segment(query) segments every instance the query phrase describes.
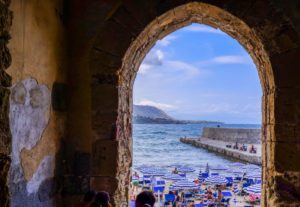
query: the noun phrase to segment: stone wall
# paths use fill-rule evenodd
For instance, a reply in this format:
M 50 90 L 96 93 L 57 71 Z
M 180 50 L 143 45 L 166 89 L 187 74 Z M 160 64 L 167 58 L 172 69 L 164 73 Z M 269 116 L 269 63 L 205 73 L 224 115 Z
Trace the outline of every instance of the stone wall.
M 261 130 L 259 129 L 255 129 L 227 128 L 205 128 L 207 127 L 203 128 L 202 137 L 210 138 L 210 139 L 226 141 L 228 142 L 235 143 L 235 142 L 249 144 L 257 144 L 261 143 Z
M 0 203 L 2 207 L 8 207 L 10 201 L 9 190 L 7 182 L 8 173 L 11 161 L 10 155 L 11 149 L 11 135 L 9 125 L 9 115 L 8 117 L 9 109 L 9 100 L 10 92 L 9 88 L 11 85 L 11 77 L 6 73 L 6 69 L 10 66 L 11 62 L 11 55 L 7 45 L 10 39 L 10 31 L 12 20 L 12 13 L 9 9 L 10 1 L 8 0 L 1 0 L 0 3 Z
M 262 85 L 263 93 L 262 101 L 263 115 L 262 119 L 263 175 L 265 181 L 263 185 L 262 206 L 300 206 L 300 149 L 299 145 L 300 129 L 299 61 L 300 47 L 300 13 L 298 1 L 290 0 L 217 1 L 209 0 L 200 1 L 178 0 L 127 1 L 63 0 L 44 1 L 34 0 L 12 0 L 10 9 L 14 12 L 13 26 L 11 30 L 12 39 L 9 46 L 12 56 L 12 65 L 8 71 L 12 78 L 13 86 L 10 94 L 11 78 L 3 71 L 10 66 L 11 59 L 7 46 L 12 16 L 8 8 L 11 0 L 0 0 L 0 160 L 0 189 L 0 199 L 4 206 L 8 205 L 7 171 L 10 165 L 11 141 L 11 130 L 13 138 L 12 164 L 10 181 L 11 206 L 36 206 L 71 206 L 87 189 L 106 190 L 111 194 L 114 206 L 127 206 L 132 154 L 131 132 L 132 106 L 132 88 L 140 63 L 157 40 L 178 29 L 193 22 L 202 23 L 221 29 L 239 41 L 248 51 L 256 64 Z M 9 100 L 12 107 L 9 111 Z M 35 119 L 42 119 L 39 123 Z

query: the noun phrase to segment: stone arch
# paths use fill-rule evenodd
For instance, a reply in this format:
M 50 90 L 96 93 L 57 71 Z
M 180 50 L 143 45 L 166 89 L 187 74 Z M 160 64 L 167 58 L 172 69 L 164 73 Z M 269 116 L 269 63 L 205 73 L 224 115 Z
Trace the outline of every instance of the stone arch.
M 131 125 L 132 103 L 132 87 L 139 65 L 156 40 L 160 39 L 175 30 L 193 22 L 203 23 L 220 29 L 239 41 L 247 50 L 256 63 L 263 90 L 263 131 L 262 135 L 263 151 L 263 177 L 265 181 L 264 185 L 262 205 L 267 206 L 293 205 L 299 201 L 298 196 L 300 168 L 296 163 L 300 152 L 296 136 L 300 134 L 297 125 L 300 121 L 298 109 L 299 97 L 297 90 L 300 84 L 295 76 L 297 72 L 294 64 L 299 61 L 295 59 L 299 54 L 299 38 L 291 22 L 274 5 L 267 1 L 219 3 L 212 1 L 199 2 L 177 1 L 171 3 L 167 1 L 161 4 L 155 3 L 149 3 L 149 8 L 137 5 L 125 4 L 116 4 L 106 18 L 99 35 L 95 38 L 90 54 L 90 70 L 92 82 L 91 92 L 92 100 L 92 124 L 107 118 L 101 129 L 93 126 L 92 133 L 95 144 L 93 148 L 93 173 L 106 175 L 110 178 L 91 182 L 91 186 L 95 186 L 101 182 L 109 180 L 112 185 L 107 189 L 114 194 L 115 206 L 126 206 L 131 160 Z M 109 153 L 110 161 L 103 161 L 103 157 L 97 155 L 97 151 L 108 148 L 116 154 Z M 108 172 L 96 164 L 99 160 L 103 163 L 111 164 L 116 167 Z M 112 95 L 109 100 L 100 103 L 98 92 L 108 93 Z M 110 37 L 115 38 L 113 42 L 104 42 Z M 105 130 L 110 131 L 109 135 L 103 134 Z M 140 15 L 139 9 L 146 12 Z M 148 18 L 138 18 L 144 16 Z

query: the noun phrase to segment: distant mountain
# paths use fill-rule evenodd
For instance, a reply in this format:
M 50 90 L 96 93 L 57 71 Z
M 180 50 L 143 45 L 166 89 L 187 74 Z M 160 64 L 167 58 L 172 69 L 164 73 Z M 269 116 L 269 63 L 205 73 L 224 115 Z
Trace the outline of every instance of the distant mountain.
M 147 105 L 133 105 L 133 123 L 138 124 L 175 124 L 202 123 L 211 123 L 222 124 L 222 122 L 200 121 L 182 120 L 177 120 L 167 114 L 167 113 L 160 109 L 156 107 Z

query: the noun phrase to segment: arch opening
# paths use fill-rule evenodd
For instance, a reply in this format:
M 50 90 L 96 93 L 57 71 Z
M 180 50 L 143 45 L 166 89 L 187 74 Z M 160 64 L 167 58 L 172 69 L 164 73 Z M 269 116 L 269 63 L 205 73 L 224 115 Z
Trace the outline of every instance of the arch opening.
M 204 182 L 207 170 L 209 176 L 215 175 L 237 179 L 242 176 L 232 172 L 233 166 L 237 164 L 245 173 L 246 185 L 261 183 L 261 168 L 254 165 L 261 165 L 261 87 L 255 66 L 246 51 L 233 39 L 221 31 L 202 24 L 191 24 L 168 35 L 156 43 L 143 60 L 134 83 L 133 96 L 133 172 L 130 193 L 130 198 L 134 197 L 142 188 L 138 187 L 136 179 L 139 178 L 141 183 L 154 191 L 163 190 L 162 194 L 168 194 L 169 185 L 176 185 L 176 180 L 170 180 L 168 176 L 158 175 L 150 176 L 146 174 L 153 169 L 160 171 L 168 175 L 179 170 L 179 174 L 199 184 L 202 191 L 209 184 L 216 190 L 216 184 Z M 228 182 L 225 191 L 232 193 L 231 188 L 233 183 Z M 165 185 L 157 185 L 154 180 L 162 180 L 168 184 Z M 236 141 L 239 146 L 237 150 L 233 148 Z M 254 205 L 259 206 L 260 196 Z M 188 168 L 189 172 L 181 172 L 184 168 Z M 238 198 L 239 202 L 246 202 L 246 200 Z M 247 151 L 240 151 L 243 145 Z M 202 202 L 196 199 L 195 203 Z M 254 164 L 246 166 L 245 163 Z M 149 184 L 149 179 L 154 181 Z M 246 170 L 247 166 L 252 170 Z M 230 200 L 230 206 L 234 204 Z
M 265 140 L 265 135 L 266 127 L 265 122 L 273 112 L 270 106 L 270 100 L 265 100 L 269 93 L 274 90 L 274 83 L 271 65 L 263 45 L 256 33 L 241 20 L 225 11 L 214 6 L 202 3 L 191 3 L 177 7 L 161 16 L 157 17 L 156 20 L 149 24 L 130 46 L 123 57 L 122 66 L 118 73 L 119 79 L 119 109 L 125 108 L 127 121 L 119 124 L 124 128 L 122 130 L 131 132 L 126 137 L 121 136 L 119 139 L 128 141 L 127 149 L 132 154 L 131 128 L 132 102 L 132 93 L 134 81 L 140 65 L 145 56 L 153 46 L 157 40 L 161 39 L 180 28 L 195 23 L 204 24 L 221 30 L 235 39 L 245 48 L 252 58 L 257 68 L 263 92 L 262 109 L 262 140 Z M 263 156 L 262 160 L 263 172 L 263 180 L 266 174 L 265 167 L 268 159 L 265 147 L 263 142 Z M 265 196 L 266 190 L 265 185 L 263 185 L 262 200 L 262 205 L 265 205 L 267 200 Z M 128 191 L 118 190 L 119 196 L 125 198 Z M 122 122 L 124 116 L 117 119 Z M 130 174 L 128 170 L 127 177 Z M 130 160 L 129 166 L 132 164 Z M 122 192 L 126 192 L 124 195 Z

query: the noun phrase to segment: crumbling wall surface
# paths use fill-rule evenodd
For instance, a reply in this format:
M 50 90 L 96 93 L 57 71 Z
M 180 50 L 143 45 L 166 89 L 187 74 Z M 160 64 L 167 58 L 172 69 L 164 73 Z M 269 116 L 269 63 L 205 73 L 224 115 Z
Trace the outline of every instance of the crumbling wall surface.
M 42 182 L 43 182 L 49 177 L 54 177 L 54 163 L 55 161 L 53 156 L 45 156 L 39 164 L 38 168 L 33 172 L 33 175 L 27 175 L 29 170 L 23 165 L 27 163 L 22 161 L 21 150 L 31 150 L 35 147 L 42 137 L 43 133 L 49 122 L 50 116 L 50 91 L 46 85 L 39 85 L 36 80 L 29 78 L 15 84 L 11 89 L 10 112 L 10 124 L 12 136 L 12 159 L 10 177 L 10 182 L 11 192 L 13 196 L 12 202 L 13 206 L 30 205 L 28 201 L 32 202 L 34 200 L 33 196 L 39 192 L 39 188 Z M 39 155 L 35 154 L 31 159 L 37 159 Z
M 9 195 L 9 191 L 7 183 L 8 172 L 10 167 L 11 160 L 9 155 L 11 151 L 11 136 L 9 126 L 9 98 L 10 92 L 9 88 L 11 84 L 11 79 L 5 70 L 10 66 L 11 62 L 11 55 L 7 45 L 10 38 L 9 34 L 12 21 L 12 14 L 9 9 L 10 1 L 8 0 L 0 0 L 0 207 L 8 207 L 10 199 Z
M 11 34 L 12 38 L 8 46 L 13 57 L 11 65 L 7 72 L 12 76 L 12 85 L 10 88 L 10 101 L 9 120 L 12 137 L 11 165 L 9 175 L 9 190 L 11 195 L 10 204 L 13 207 L 27 206 L 44 207 L 60 206 L 59 201 L 58 183 L 59 171 L 57 166 L 61 163 L 58 157 L 60 153 L 60 144 L 64 136 L 65 130 L 65 122 L 66 112 L 59 110 L 53 106 L 52 98 L 55 97 L 55 101 L 59 103 L 65 97 L 61 97 L 57 89 L 56 85 L 64 85 L 66 69 L 66 59 L 65 57 L 66 45 L 64 37 L 64 27 L 62 17 L 62 7 L 63 5 L 61 0 L 48 1 L 43 2 L 36 0 L 31 1 L 13 0 L 10 7 L 14 14 L 14 19 L 11 30 Z M 54 93 L 53 88 L 56 88 Z

